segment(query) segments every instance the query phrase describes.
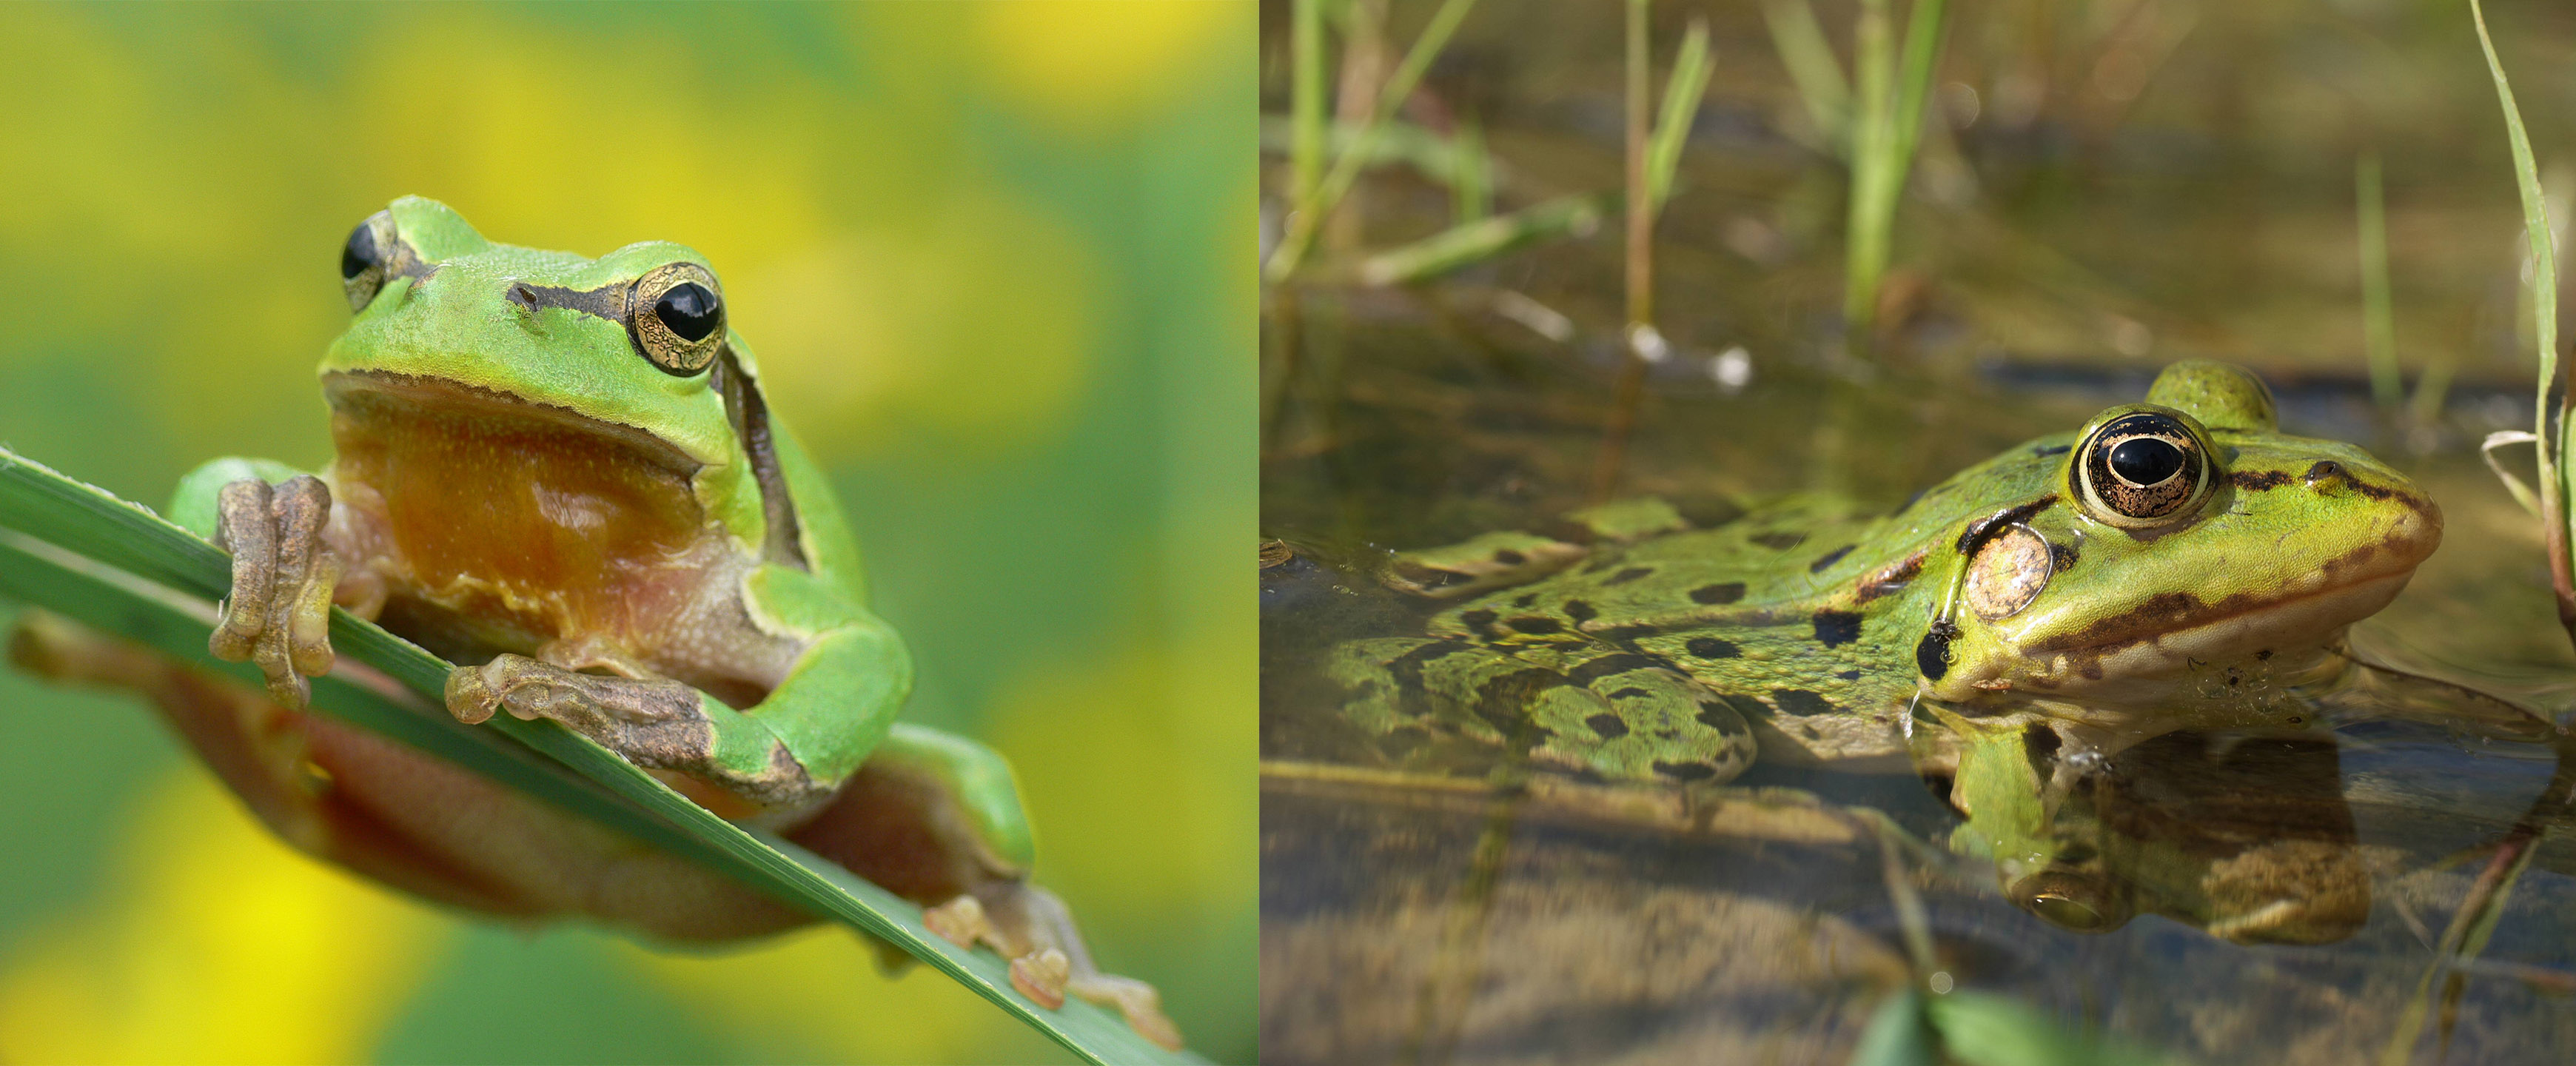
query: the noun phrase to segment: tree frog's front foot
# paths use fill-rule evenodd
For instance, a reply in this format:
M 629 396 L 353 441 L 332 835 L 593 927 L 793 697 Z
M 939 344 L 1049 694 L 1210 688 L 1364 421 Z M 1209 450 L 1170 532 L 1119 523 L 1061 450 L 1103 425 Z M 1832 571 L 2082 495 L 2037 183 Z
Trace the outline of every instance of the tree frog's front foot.
M 448 711 L 465 724 L 480 724 L 502 708 L 521 720 L 552 719 L 640 766 L 688 774 L 721 784 L 728 792 L 766 807 L 793 807 L 829 794 L 783 746 L 773 744 L 730 760 L 719 757 L 718 734 L 705 697 L 692 687 L 675 681 L 607 676 L 577 672 L 520 655 L 504 653 L 481 666 L 456 667 L 450 674 L 444 690 Z
M 271 697 L 291 709 L 302 709 L 310 694 L 306 678 L 328 672 L 334 659 L 328 638 L 328 619 L 343 567 L 321 536 L 332 506 L 329 491 L 318 478 L 302 474 L 273 487 L 255 476 L 225 484 L 218 495 L 216 544 L 233 554 L 232 590 L 209 642 L 210 653 L 225 661 L 257 663 L 265 676 Z

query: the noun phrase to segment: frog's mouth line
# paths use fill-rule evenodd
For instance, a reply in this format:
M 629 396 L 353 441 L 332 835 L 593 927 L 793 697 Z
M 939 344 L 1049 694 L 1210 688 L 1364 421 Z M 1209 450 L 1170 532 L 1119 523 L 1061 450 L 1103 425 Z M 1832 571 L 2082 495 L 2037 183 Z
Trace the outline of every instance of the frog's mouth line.
M 563 407 L 532 402 L 502 393 L 442 378 L 375 371 L 332 371 L 323 376 L 324 393 L 335 413 L 364 419 L 365 408 L 372 404 L 390 404 L 460 422 L 504 425 L 517 424 L 569 430 L 620 445 L 641 459 L 686 479 L 693 476 L 705 466 L 669 442 L 639 428 L 597 419 Z

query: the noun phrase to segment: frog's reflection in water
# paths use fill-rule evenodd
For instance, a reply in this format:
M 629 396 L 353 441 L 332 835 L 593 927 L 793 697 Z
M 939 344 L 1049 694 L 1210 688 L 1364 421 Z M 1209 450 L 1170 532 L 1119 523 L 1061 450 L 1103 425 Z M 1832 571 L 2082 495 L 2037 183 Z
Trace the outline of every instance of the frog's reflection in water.
M 2239 943 L 2329 943 L 2360 930 L 2370 911 L 2370 880 L 2359 853 L 2353 815 L 2342 794 L 2336 742 L 2323 734 L 2176 731 L 2139 742 L 2107 758 L 2058 744 L 2047 727 L 2035 725 L 1968 745 L 1959 769 L 1984 785 L 1952 792 L 1970 818 L 1953 836 L 1955 848 L 1992 854 L 2007 898 L 2056 926 L 2083 932 L 2110 932 L 2140 913 L 2158 914 Z M 2015 781 L 2027 787 L 2019 796 L 2007 790 Z

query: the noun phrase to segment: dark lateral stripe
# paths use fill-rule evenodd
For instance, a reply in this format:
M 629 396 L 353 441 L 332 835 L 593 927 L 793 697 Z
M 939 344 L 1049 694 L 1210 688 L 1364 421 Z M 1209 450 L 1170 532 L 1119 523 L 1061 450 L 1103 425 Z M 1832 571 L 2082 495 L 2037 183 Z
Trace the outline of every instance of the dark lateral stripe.
M 2055 492 L 1972 522 L 1962 534 L 1957 543 L 1957 550 L 1963 554 L 1972 552 L 1996 532 L 2005 527 L 2023 522 L 2057 501 L 2058 497 Z
M 1587 661 L 1568 672 L 1567 677 L 1576 685 L 1587 685 L 1600 678 L 1642 669 L 1657 668 L 1663 665 L 1660 661 L 1646 655 L 1621 653 L 1609 655 Z
M 573 290 L 565 287 L 536 285 L 522 282 L 511 285 L 505 296 L 512 302 L 531 310 L 549 307 L 568 309 L 610 321 L 621 322 L 625 320 L 628 282 L 619 282 L 589 290 Z
M 811 569 L 802 544 L 800 517 L 784 477 L 763 396 L 728 344 L 719 347 L 709 384 L 722 395 L 729 420 L 748 456 L 762 498 L 766 529 L 764 559 L 801 569 Z

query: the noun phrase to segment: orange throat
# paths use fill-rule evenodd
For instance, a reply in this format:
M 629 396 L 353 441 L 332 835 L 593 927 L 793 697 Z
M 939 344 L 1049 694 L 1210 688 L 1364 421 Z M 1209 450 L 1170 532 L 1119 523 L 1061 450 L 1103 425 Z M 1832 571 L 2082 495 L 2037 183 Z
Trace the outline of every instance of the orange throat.
M 338 457 L 333 472 L 348 548 L 387 582 L 389 617 L 425 611 L 447 640 L 524 653 L 566 637 L 624 648 L 642 644 L 696 599 L 709 564 L 732 550 L 691 491 L 696 464 L 645 434 L 438 379 L 337 373 L 326 382 Z

